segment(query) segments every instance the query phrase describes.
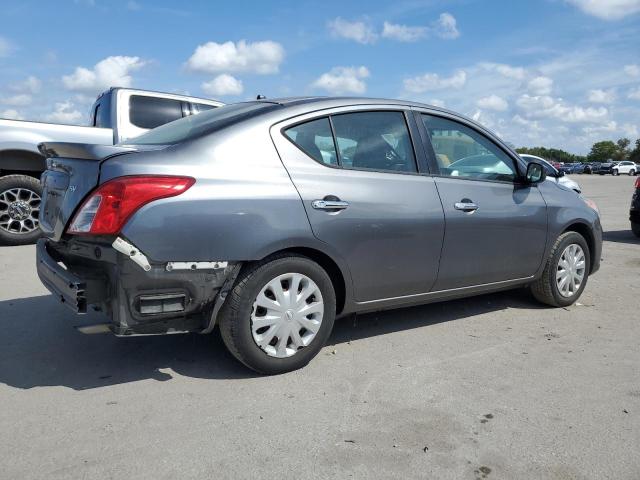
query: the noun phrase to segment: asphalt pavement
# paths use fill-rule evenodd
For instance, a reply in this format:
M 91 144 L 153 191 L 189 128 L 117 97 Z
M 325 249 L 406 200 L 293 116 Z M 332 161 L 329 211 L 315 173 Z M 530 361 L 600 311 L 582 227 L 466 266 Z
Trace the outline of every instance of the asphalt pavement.
M 129 479 L 382 478 L 485 479 L 640 479 L 640 242 L 632 235 L 627 218 L 634 178 L 575 175 L 585 193 L 600 206 L 605 234 L 602 269 L 590 279 L 580 302 L 568 308 L 552 309 L 537 304 L 524 289 L 340 320 L 328 344 L 307 368 L 282 376 L 260 377 L 245 369 L 226 352 L 218 335 L 181 335 L 119 339 L 109 335 L 82 335 L 73 326 L 98 321 L 99 317 L 77 317 L 53 299 L 37 279 L 34 263 L 35 247 L 0 247 L 0 479 L 124 478 Z

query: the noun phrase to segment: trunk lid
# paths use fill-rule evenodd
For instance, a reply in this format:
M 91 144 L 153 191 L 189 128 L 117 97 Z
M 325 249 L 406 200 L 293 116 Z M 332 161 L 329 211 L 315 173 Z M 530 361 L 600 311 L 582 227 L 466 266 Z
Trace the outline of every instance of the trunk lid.
M 43 187 L 42 204 L 40 210 L 40 226 L 45 236 L 57 241 L 62 237 L 67 224 L 78 207 L 87 195 L 91 191 L 98 185 L 100 173 L 100 166 L 102 162 L 115 156 L 131 153 L 138 150 L 131 147 L 54 142 L 48 142 L 39 144 L 39 150 L 47 159 L 47 168 L 41 178 Z

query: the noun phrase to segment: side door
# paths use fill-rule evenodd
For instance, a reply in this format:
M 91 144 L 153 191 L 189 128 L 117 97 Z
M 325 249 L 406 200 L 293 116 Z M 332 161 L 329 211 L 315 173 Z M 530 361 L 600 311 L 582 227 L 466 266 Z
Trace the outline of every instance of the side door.
M 444 229 L 444 216 L 434 181 L 424 170 L 426 166 L 423 145 L 415 142 L 419 137 L 414 119 L 402 109 L 396 106 L 373 111 L 356 107 L 348 110 L 338 109 L 303 116 L 272 126 L 272 137 L 282 160 L 303 201 L 314 235 L 340 253 L 349 266 L 357 303 L 429 292 L 436 279 Z M 417 168 L 416 159 L 422 160 L 422 169 Z
M 535 274 L 542 262 L 547 236 L 547 214 L 545 202 L 537 187 L 522 183 L 519 162 L 494 140 L 471 124 L 455 118 L 434 114 L 418 113 L 418 122 L 427 142 L 427 149 L 444 209 L 446 228 L 438 278 L 433 290 L 446 290 L 526 278 Z

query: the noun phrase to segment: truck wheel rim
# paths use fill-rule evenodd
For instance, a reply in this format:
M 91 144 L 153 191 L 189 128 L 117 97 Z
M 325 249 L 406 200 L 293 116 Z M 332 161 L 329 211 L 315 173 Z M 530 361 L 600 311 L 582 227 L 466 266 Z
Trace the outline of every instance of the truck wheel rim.
M 324 305 L 321 291 L 315 282 L 305 275 L 298 273 L 287 273 L 276 277 L 263 286 L 253 304 L 251 316 L 251 329 L 254 342 L 270 357 L 284 358 L 293 356 L 301 349 L 309 345 L 315 338 L 322 324 Z
M 565 248 L 558 262 L 556 277 L 557 286 L 559 292 L 563 297 L 568 298 L 573 296 L 577 293 L 581 286 L 585 275 L 586 261 L 584 252 L 580 245 L 576 244 L 571 244 Z
M 37 193 L 29 189 L 23 188 L 12 188 L 4 191 L 0 193 L 0 229 L 13 234 L 28 234 L 39 228 L 39 217 L 41 198 Z

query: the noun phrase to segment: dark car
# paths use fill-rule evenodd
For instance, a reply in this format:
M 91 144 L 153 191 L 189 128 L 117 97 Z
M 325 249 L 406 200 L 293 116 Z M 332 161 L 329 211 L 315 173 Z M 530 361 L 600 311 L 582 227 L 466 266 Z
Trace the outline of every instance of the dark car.
M 602 235 L 599 213 L 593 202 L 546 178 L 543 165 L 534 161 L 527 163 L 510 147 L 478 123 L 441 108 L 405 101 L 347 98 L 293 98 L 237 103 L 177 120 L 117 146 L 46 143 L 39 147 L 47 155 L 41 224 L 45 237 L 37 245 L 37 271 L 45 286 L 76 313 L 86 313 L 93 304 L 109 318 L 106 326 L 119 336 L 188 332 L 209 333 L 217 325 L 229 350 L 242 363 L 262 373 L 280 373 L 304 366 L 318 353 L 328 339 L 336 316 L 414 305 L 529 285 L 536 300 L 563 308 L 577 301 L 600 262 Z
M 582 173 L 587 174 L 592 174 L 593 172 L 593 163 L 583 163 L 583 169 Z
M 631 228 L 636 237 L 640 237 L 640 177 L 636 179 L 634 192 L 632 198 L 630 209 L 630 216 Z
M 612 162 L 605 162 L 600 164 L 599 168 L 597 173 L 601 175 L 610 174 L 612 174 L 613 170 L 613 166 L 616 165 Z

